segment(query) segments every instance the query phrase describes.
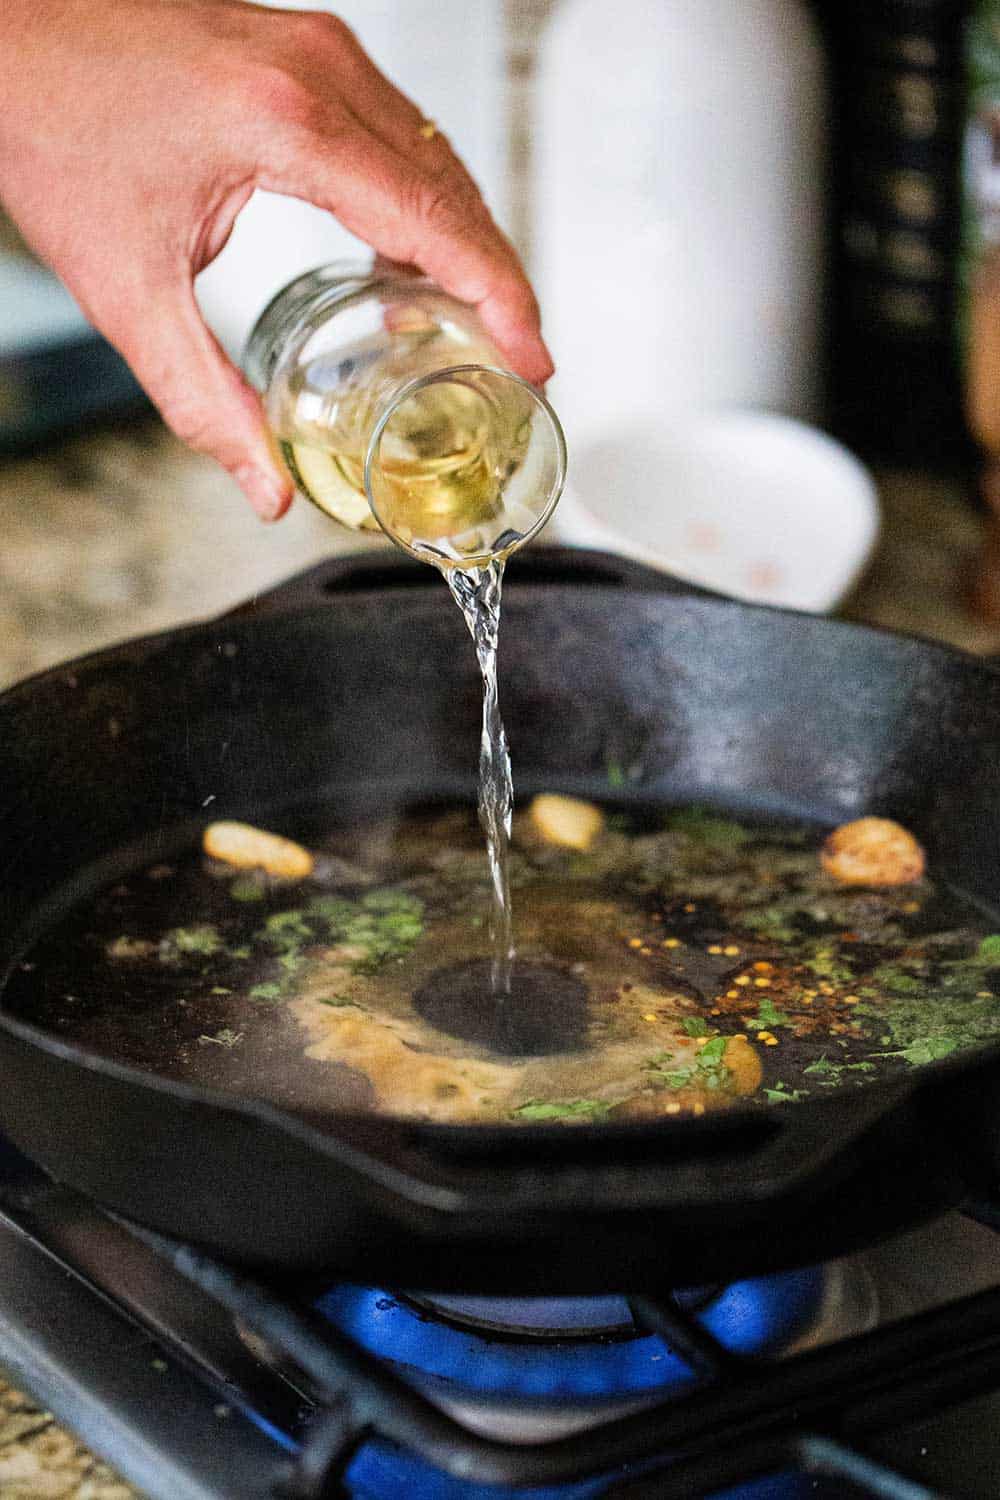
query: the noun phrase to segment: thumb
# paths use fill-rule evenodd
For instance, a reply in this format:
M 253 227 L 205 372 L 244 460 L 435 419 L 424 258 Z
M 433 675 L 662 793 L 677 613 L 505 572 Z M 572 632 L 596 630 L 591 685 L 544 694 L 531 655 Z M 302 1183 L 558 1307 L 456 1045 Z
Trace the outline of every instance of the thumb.
M 264 521 L 276 520 L 287 511 L 294 493 L 291 479 L 279 464 L 269 438 L 260 399 L 225 354 L 203 320 L 191 285 L 187 283 L 142 300 L 142 311 L 122 309 L 112 327 L 102 329 L 121 352 L 171 430 L 189 446 L 216 459 L 239 483 L 254 510 Z

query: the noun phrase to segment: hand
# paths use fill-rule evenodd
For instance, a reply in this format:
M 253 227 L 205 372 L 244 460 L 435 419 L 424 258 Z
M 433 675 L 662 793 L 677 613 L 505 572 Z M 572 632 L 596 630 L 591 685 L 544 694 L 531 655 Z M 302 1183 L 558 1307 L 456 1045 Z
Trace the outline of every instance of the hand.
M 227 359 L 200 317 L 193 290 L 194 277 L 222 251 L 239 211 L 258 187 L 319 204 L 386 258 L 419 267 L 450 293 L 472 305 L 514 370 L 533 383 L 545 382 L 553 368 L 541 336 L 537 304 L 513 248 L 493 223 L 477 189 L 442 135 L 428 130 L 418 109 L 378 72 L 346 26 L 331 15 L 269 9 L 227 0 L 4 0 L 0 50 L 0 197 L 26 238 L 68 286 L 90 320 L 122 353 L 172 429 L 190 445 L 215 457 L 236 477 L 260 516 L 276 520 L 291 503 L 292 484 L 271 454 L 258 398 Z

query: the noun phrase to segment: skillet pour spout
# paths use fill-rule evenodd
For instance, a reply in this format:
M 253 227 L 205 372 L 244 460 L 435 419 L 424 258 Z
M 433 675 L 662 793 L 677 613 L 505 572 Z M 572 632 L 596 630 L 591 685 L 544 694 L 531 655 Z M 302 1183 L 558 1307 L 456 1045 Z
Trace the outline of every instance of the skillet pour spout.
M 257 1268 L 297 1276 L 330 1273 L 436 1290 L 563 1294 L 727 1279 L 830 1257 L 927 1216 L 995 1178 L 1000 1130 L 997 1048 L 956 1056 L 868 1089 L 783 1107 L 632 1124 L 583 1124 L 564 1131 L 528 1126 L 421 1126 L 361 1113 L 329 1116 L 322 1127 L 280 1109 L 151 1075 L 123 1058 L 98 1057 L 0 1008 L 0 1131 L 61 1180 L 139 1222 Z M 472 798 L 481 688 L 462 620 L 432 570 L 367 554 L 322 565 L 231 616 L 125 644 L 39 676 L 0 695 L 0 807 L 9 874 L 0 891 L 0 951 L 8 974 L 34 936 L 75 897 L 133 868 L 152 847 L 165 860 L 199 836 L 208 797 L 214 814 L 280 827 L 316 804 Z M 828 825 L 873 812 L 905 823 L 927 848 L 933 874 L 991 906 L 1000 887 L 1000 680 L 988 665 L 946 648 L 843 623 L 726 601 L 614 557 L 539 547 L 510 562 L 501 639 L 501 691 L 520 795 L 551 789 L 606 800 L 611 766 L 622 806 L 699 802 L 753 816 L 774 814 Z M 560 1024 L 571 1036 L 580 996 L 570 986 L 559 999 Z M 423 997 L 447 1021 L 446 984 Z

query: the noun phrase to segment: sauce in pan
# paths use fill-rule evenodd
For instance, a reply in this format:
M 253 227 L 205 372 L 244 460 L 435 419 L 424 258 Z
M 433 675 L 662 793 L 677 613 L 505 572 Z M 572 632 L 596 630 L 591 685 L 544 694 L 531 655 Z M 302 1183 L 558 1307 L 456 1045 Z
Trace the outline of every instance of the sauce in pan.
M 820 867 L 821 831 L 786 825 L 756 825 L 701 810 L 628 813 L 590 809 L 575 822 L 555 806 L 516 815 L 509 873 L 517 901 L 517 949 L 507 994 L 493 986 L 489 930 L 491 884 L 473 811 L 465 807 L 415 810 L 336 826 L 310 842 L 318 857 L 310 878 L 290 884 L 214 862 L 195 849 L 172 863 L 141 870 L 77 905 L 43 936 L 7 979 L 6 1008 L 92 1051 L 169 1076 L 273 1102 L 317 1121 L 343 1110 L 373 1110 L 423 1120 L 521 1124 L 595 1122 L 699 1113 L 749 1101 L 773 1106 L 869 1083 L 1000 1038 L 1000 934 L 974 905 L 924 879 L 888 890 L 838 886 Z

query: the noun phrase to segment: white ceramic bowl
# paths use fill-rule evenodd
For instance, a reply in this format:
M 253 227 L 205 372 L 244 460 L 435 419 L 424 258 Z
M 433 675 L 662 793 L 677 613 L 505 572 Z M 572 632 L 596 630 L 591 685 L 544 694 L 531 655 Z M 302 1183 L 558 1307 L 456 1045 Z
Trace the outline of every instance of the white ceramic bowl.
M 849 590 L 869 558 L 880 528 L 876 485 L 865 467 L 840 444 L 816 429 L 786 417 L 764 413 L 729 411 L 638 423 L 631 429 L 571 445 L 569 482 L 546 534 L 552 540 L 617 552 L 733 597 L 820 613 L 832 609 Z

